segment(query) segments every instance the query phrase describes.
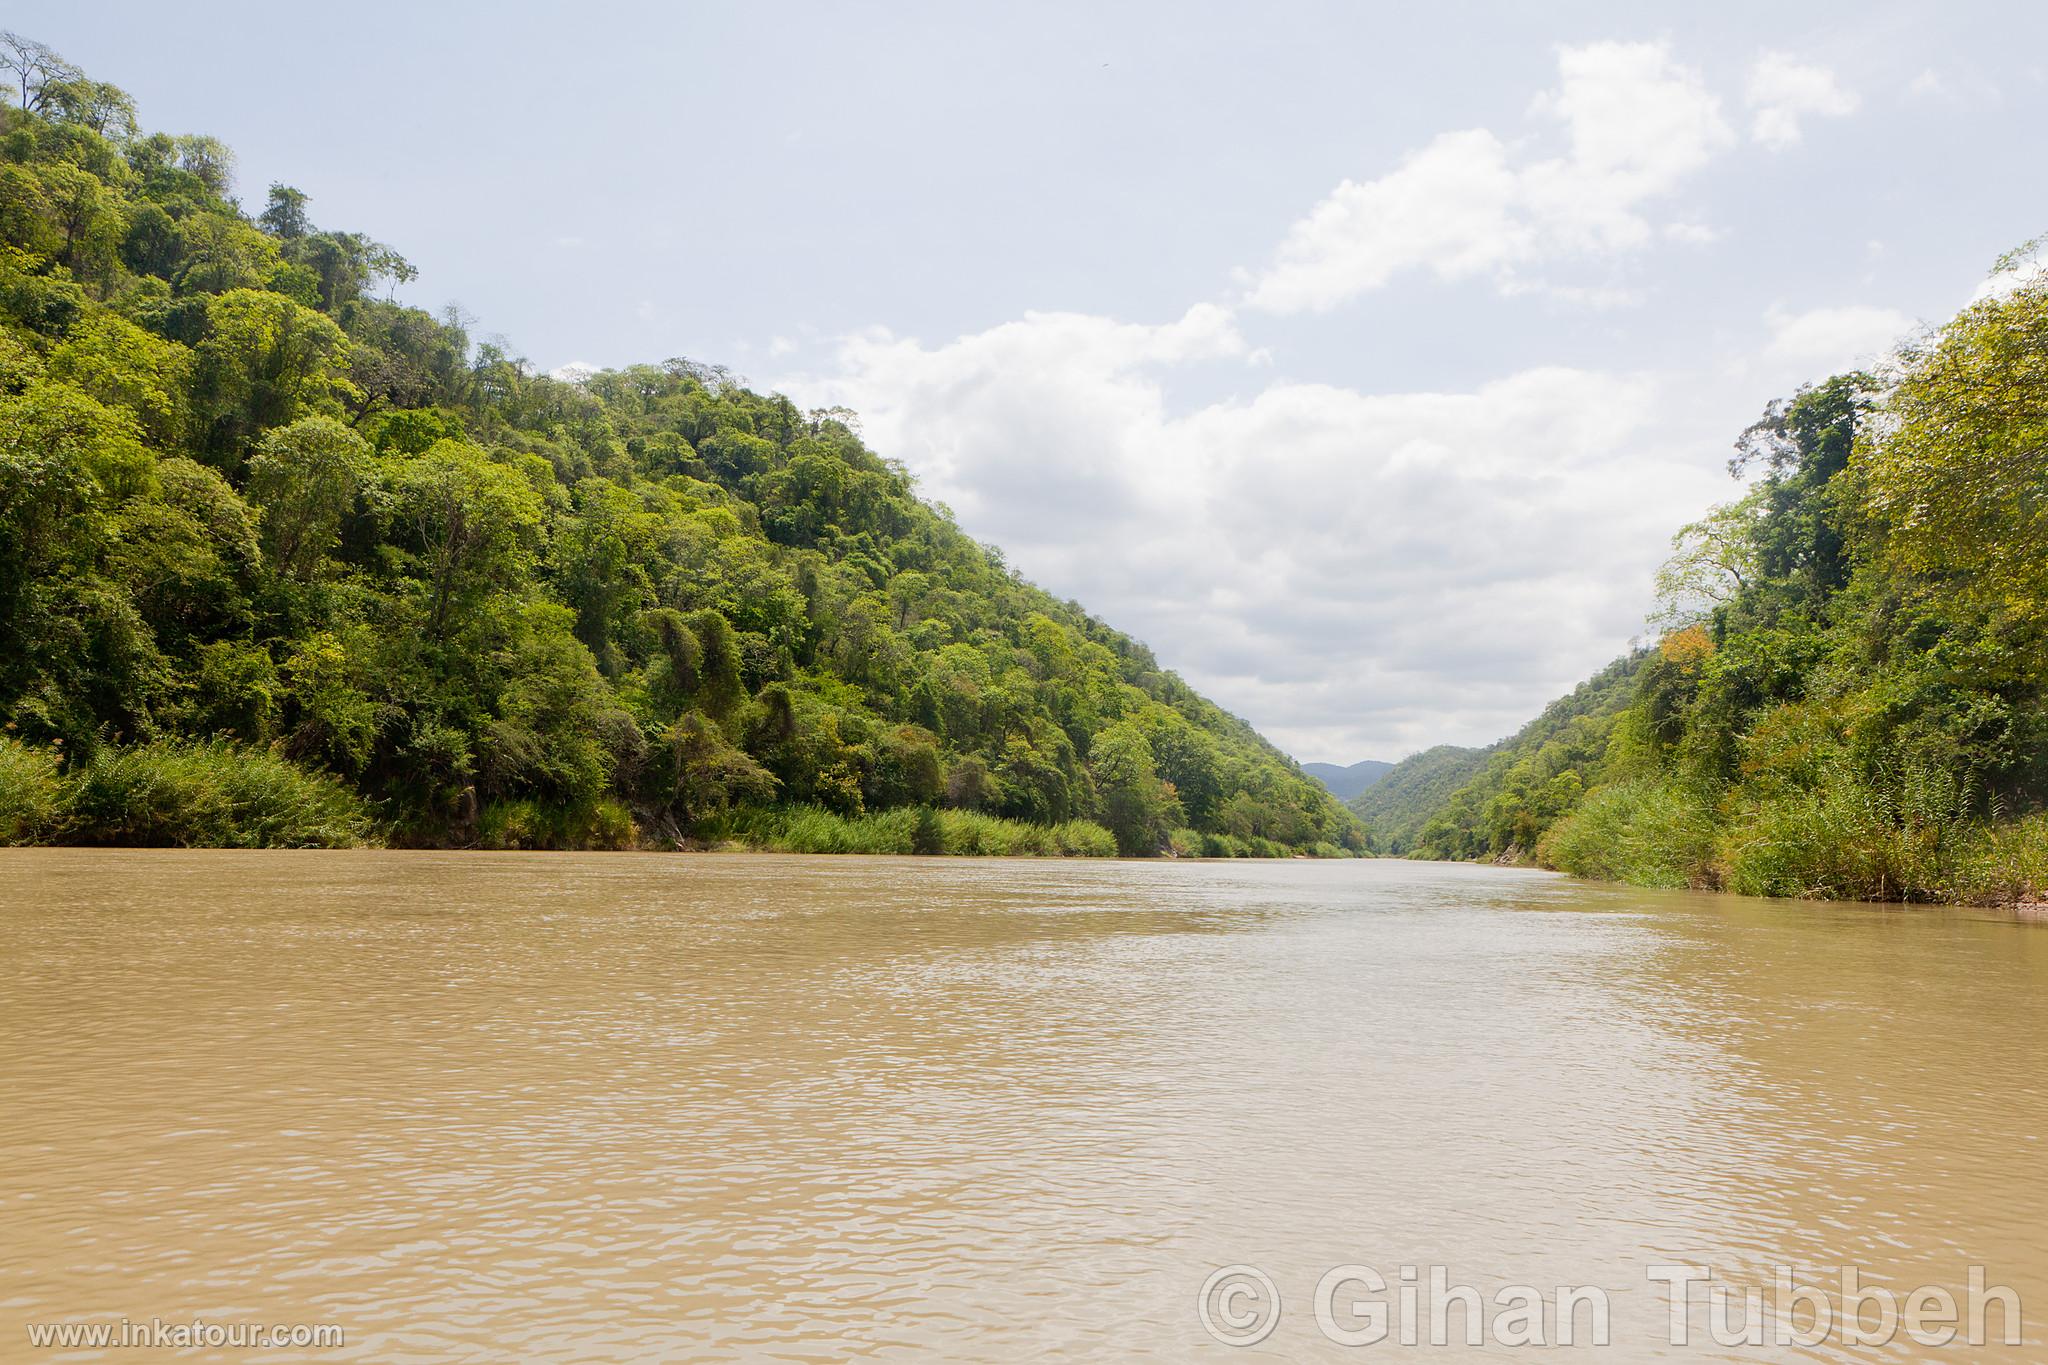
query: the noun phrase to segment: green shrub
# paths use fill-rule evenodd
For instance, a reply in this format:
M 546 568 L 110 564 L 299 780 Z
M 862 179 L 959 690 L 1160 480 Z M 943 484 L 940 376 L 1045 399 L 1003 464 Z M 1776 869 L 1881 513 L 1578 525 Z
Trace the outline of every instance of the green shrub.
M 974 856 L 997 855 L 1010 851 L 1011 841 L 1000 837 L 1005 821 L 973 811 L 948 809 L 939 812 L 943 853 L 954 855 Z
M 1538 846 L 1539 863 L 1580 876 L 1657 887 L 1712 887 L 1715 883 L 1713 814 L 1706 804 L 1671 786 L 1641 780 L 1598 788 L 1570 814 L 1551 827 Z
M 1923 862 L 1902 832 L 1877 819 L 1865 803 L 1824 792 L 1807 792 L 1771 801 L 1749 811 L 1724 837 L 1729 888 L 1742 894 L 1815 898 L 1908 899 L 1920 880 L 1909 871 Z
M 371 823 L 359 799 L 334 779 L 302 769 L 268 751 L 218 743 L 163 743 L 104 749 L 66 776 L 62 835 L 67 842 L 107 845 L 199 847 L 349 847 L 370 841 Z
M 517 800 L 490 803 L 479 813 L 477 841 L 479 847 L 490 850 L 532 849 L 553 847 L 545 814 L 537 802 Z
M 911 854 L 919 820 L 916 810 L 908 808 L 850 817 L 819 806 L 744 809 L 726 822 L 725 833 L 747 844 L 771 851 L 813 854 Z
M 582 807 L 557 806 L 526 799 L 490 803 L 479 813 L 477 846 L 493 850 L 619 850 L 635 847 L 638 833 L 630 814 L 619 802 L 607 799 Z
M 636 847 L 639 839 L 639 831 L 629 810 L 619 801 L 607 798 L 599 800 L 589 813 L 584 846 L 591 849 L 624 850 Z
M 1931 769 L 1909 769 L 1866 777 L 1844 764 L 1832 764 L 1813 786 L 1789 792 L 1743 811 L 1722 839 L 1729 888 L 1743 894 L 1910 901 L 1948 899 L 1967 874 L 1968 850 L 1980 840 L 1978 825 L 1970 817 L 1967 785 L 1952 775 Z
M 1954 873 L 1944 898 L 1976 904 L 2004 904 L 2048 898 L 2048 813 L 2039 813 L 2015 823 L 1976 827 L 1963 841 L 1954 863 Z
M 0 737 L 0 846 L 40 843 L 54 832 L 61 807 L 62 791 L 58 759 L 50 751 L 36 748 L 8 737 Z
M 1095 857 L 1113 857 L 1117 852 L 1114 838 L 1107 829 L 1090 821 L 1072 820 L 1053 827 L 1054 838 L 1059 853 L 1066 856 Z
M 940 813 L 944 849 L 949 854 L 976 856 L 1040 856 L 1059 852 L 1051 827 L 1034 825 L 966 810 L 947 810 Z
M 732 813 L 706 830 L 708 834 L 769 851 L 815 854 L 892 854 L 937 853 L 972 856 L 1114 856 L 1116 843 L 1107 830 L 1088 821 L 1071 821 L 1057 825 L 1038 825 L 962 810 L 904 807 L 849 817 L 818 806 L 750 807 Z

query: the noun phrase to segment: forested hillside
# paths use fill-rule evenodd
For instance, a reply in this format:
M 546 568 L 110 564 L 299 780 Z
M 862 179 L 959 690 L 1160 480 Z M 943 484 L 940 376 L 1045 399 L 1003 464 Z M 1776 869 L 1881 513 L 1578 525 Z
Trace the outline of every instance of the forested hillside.
M 1346 801 L 1349 808 L 1368 824 L 1375 852 L 1410 853 L 1423 825 L 1484 763 L 1491 750 L 1441 744 L 1401 760 L 1369 788 Z
M 1482 751 L 1448 749 L 1450 755 L 1471 755 L 1469 761 L 1447 761 L 1439 770 L 1426 805 L 1412 800 L 1397 815 L 1405 818 L 1385 830 L 1387 850 L 1443 859 L 1497 858 L 1514 862 L 1532 856 L 1541 833 L 1554 819 L 1574 808 L 1585 794 L 1584 777 L 1587 767 L 1604 755 L 1619 717 L 1629 705 L 1642 656 L 1626 656 L 1553 703 L 1516 734 Z M 1391 841 L 1406 836 L 1398 849 Z
M 2007 902 L 2048 893 L 2048 439 L 2048 279 L 2025 257 L 2004 263 L 1999 289 L 1902 354 L 1887 373 L 1840 375 L 1774 405 L 1740 439 L 1732 471 L 1751 480 L 1744 495 L 1684 531 L 1659 583 L 1665 634 L 1645 657 L 1616 664 L 1503 748 L 1430 819 L 1419 844 L 1436 856 L 1485 857 L 1516 851 L 1583 875 L 1658 885 L 1720 887 L 1758 894 Z
M 561 383 L 466 328 L 385 297 L 413 268 L 377 239 L 320 225 L 306 194 L 274 184 L 253 218 L 233 201 L 230 152 L 211 138 L 142 133 L 130 99 L 26 40 L 5 36 L 18 104 L 0 118 L 0 841 L 616 846 L 738 834 L 778 846 L 1094 852 L 1333 853 L 1363 845 L 1356 820 L 1288 760 L 1160 667 L 1143 646 L 1027 584 L 916 494 L 907 472 L 866 449 L 848 412 L 805 412 L 716 368 L 679 359 Z

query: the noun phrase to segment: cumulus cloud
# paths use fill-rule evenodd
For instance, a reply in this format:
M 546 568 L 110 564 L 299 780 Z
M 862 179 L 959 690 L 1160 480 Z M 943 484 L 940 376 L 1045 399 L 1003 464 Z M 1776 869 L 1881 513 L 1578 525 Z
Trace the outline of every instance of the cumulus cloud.
M 1774 308 L 1765 315 L 1770 336 L 1761 353 L 1764 361 L 1783 369 L 1794 382 L 1820 378 L 1855 366 L 1867 366 L 1880 362 L 1915 326 L 1914 319 L 1895 309 L 1869 306 L 1841 306 L 1794 312 Z
M 2022 288 L 2035 284 L 2048 272 L 2048 262 L 2032 255 L 2022 255 L 1991 274 L 1974 289 L 1966 301 L 1969 306 L 1990 299 L 2003 299 Z
M 1720 235 L 1693 215 L 1661 220 L 1655 207 L 1737 140 L 1712 93 L 1661 44 L 1600 43 L 1559 52 L 1557 85 L 1530 106 L 1540 136 L 1512 141 L 1484 128 L 1441 134 L 1374 181 L 1345 182 L 1287 230 L 1268 268 L 1248 276 L 1239 308 L 1205 302 L 1168 321 L 1143 325 L 1083 312 L 1039 312 L 935 345 L 878 328 L 841 338 L 825 371 L 783 380 L 802 401 L 859 410 L 868 442 L 918 473 L 924 493 L 950 505 L 969 534 L 998 545 L 1025 575 L 1151 644 L 1165 663 L 1300 757 L 1393 758 L 1437 742 L 1487 742 L 1511 731 L 1637 636 L 1672 529 L 1731 492 L 1723 468 L 1728 440 L 1765 397 L 1886 352 L 1913 324 L 1903 313 L 1870 306 L 1771 311 L 1731 357 L 1665 375 L 1534 363 L 1457 391 L 1381 392 L 1290 378 L 1244 330 L 1356 297 L 1406 273 L 1488 280 L 1501 294 L 1539 293 L 1595 308 L 1634 301 L 1631 290 L 1550 276 L 1570 258 L 1604 261 L 1663 242 L 1704 246 Z M 1847 97 L 1821 69 L 1765 58 L 1749 87 L 1765 138 L 1796 137 L 1799 118 L 1836 112 Z
M 1533 157 L 1488 129 L 1441 134 L 1382 177 L 1364 182 L 1346 180 L 1289 229 L 1270 266 L 1254 277 L 1246 302 L 1276 314 L 1326 310 L 1409 271 L 1426 270 L 1448 280 L 1488 274 L 1509 282 L 1514 269 L 1559 256 L 1642 248 L 1657 234 L 1644 212 L 1734 141 L 1718 102 L 1695 72 L 1676 64 L 1665 44 L 1606 42 L 1559 50 L 1559 85 L 1535 100 L 1530 111 L 1546 130 L 1563 133 L 1563 154 Z
M 1175 367 L 1221 360 L 1247 368 L 1252 355 L 1227 312 L 1204 305 L 1163 326 L 1134 325 L 1082 314 L 1038 314 L 934 347 L 877 331 L 844 341 L 837 373 L 790 384 L 807 399 L 855 406 L 871 443 L 919 471 L 927 494 L 951 504 L 970 533 L 1000 545 L 1025 574 L 1154 645 L 1165 661 L 1298 754 L 1394 755 L 1448 739 L 1490 740 L 1517 727 L 1540 703 L 1610 657 L 1641 622 L 1649 579 L 1676 518 L 1719 492 L 1712 462 L 1644 458 L 1648 426 L 1668 401 L 1650 377 L 1537 367 L 1464 392 L 1382 394 L 1276 379 L 1252 395 L 1173 409 L 1165 385 Z
M 1796 145 L 1802 138 L 1801 120 L 1807 117 L 1843 117 L 1855 111 L 1859 104 L 1858 96 L 1842 87 L 1833 72 L 1826 67 L 1802 63 L 1781 52 L 1766 52 L 1753 64 L 1744 96 L 1752 111 L 1751 135 L 1756 141 L 1776 150 Z
M 1383 178 L 1362 183 L 1347 180 L 1290 229 L 1271 268 L 1258 278 L 1248 300 L 1253 306 L 1277 312 L 1322 310 L 1378 287 L 1405 269 L 1428 268 L 1448 280 L 1496 269 L 1533 252 L 1530 228 L 1517 215 L 1518 177 L 1509 167 L 1507 147 L 1485 129 L 1443 134 Z
M 928 492 L 952 505 L 972 532 L 1009 550 L 1057 525 L 1065 533 L 1107 523 L 1157 503 L 1147 491 L 1174 484 L 1171 455 L 1155 448 L 1119 450 L 1117 459 L 1103 459 L 1103 434 L 1160 426 L 1166 421 L 1157 367 L 1217 359 L 1247 359 L 1250 353 L 1228 311 L 1201 303 L 1175 322 L 1147 326 L 1076 313 L 1038 312 L 935 349 L 877 328 L 845 340 L 837 356 L 841 373 L 825 384 L 830 400 L 859 410 L 871 440 L 918 471 Z M 1087 554 L 1085 535 L 1073 547 Z

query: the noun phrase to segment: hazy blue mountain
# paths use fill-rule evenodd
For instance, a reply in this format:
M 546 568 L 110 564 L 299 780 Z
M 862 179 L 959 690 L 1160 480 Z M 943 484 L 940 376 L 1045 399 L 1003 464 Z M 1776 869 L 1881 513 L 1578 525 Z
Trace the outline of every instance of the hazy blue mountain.
M 1395 764 L 1377 760 L 1366 760 L 1347 766 L 1325 763 L 1305 763 L 1302 770 L 1319 781 L 1338 799 L 1347 801 L 1368 789 L 1394 768 Z

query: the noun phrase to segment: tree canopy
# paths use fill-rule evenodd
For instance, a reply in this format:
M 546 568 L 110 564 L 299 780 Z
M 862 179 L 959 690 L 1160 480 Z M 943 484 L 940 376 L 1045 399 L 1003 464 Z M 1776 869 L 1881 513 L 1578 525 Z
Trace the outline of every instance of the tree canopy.
M 1739 439 L 1732 472 L 1753 480 L 1743 495 L 1681 532 L 1660 581 L 1659 642 L 1613 666 L 1489 753 L 1477 774 L 1437 800 L 1410 847 L 1430 857 L 1535 858 L 1590 875 L 1777 894 L 2012 901 L 2048 886 L 2048 628 L 2048 278 L 2009 259 L 2000 286 L 1937 331 L 1906 345 L 1886 373 L 1838 375 L 1772 405 Z
M 769 804 L 817 805 L 846 816 L 897 807 L 950 806 L 1037 823 L 1098 820 L 1124 853 L 1342 851 L 1363 847 L 1357 821 L 1247 726 L 1197 695 L 1136 642 L 1026 583 L 917 494 L 909 473 L 865 447 L 843 411 L 806 412 L 717 368 L 680 358 L 562 381 L 471 335 L 467 320 L 394 302 L 413 266 L 370 235 L 321 226 L 312 196 L 280 182 L 252 217 L 231 198 L 233 155 L 215 139 L 140 132 L 130 100 L 31 40 L 4 34 L 0 56 L 15 89 L 0 117 L 0 713 L 7 740 L 81 763 L 140 744 L 240 746 L 334 779 L 363 799 L 395 840 L 463 845 L 515 826 L 540 843 L 656 841 L 715 831 L 738 810 Z

